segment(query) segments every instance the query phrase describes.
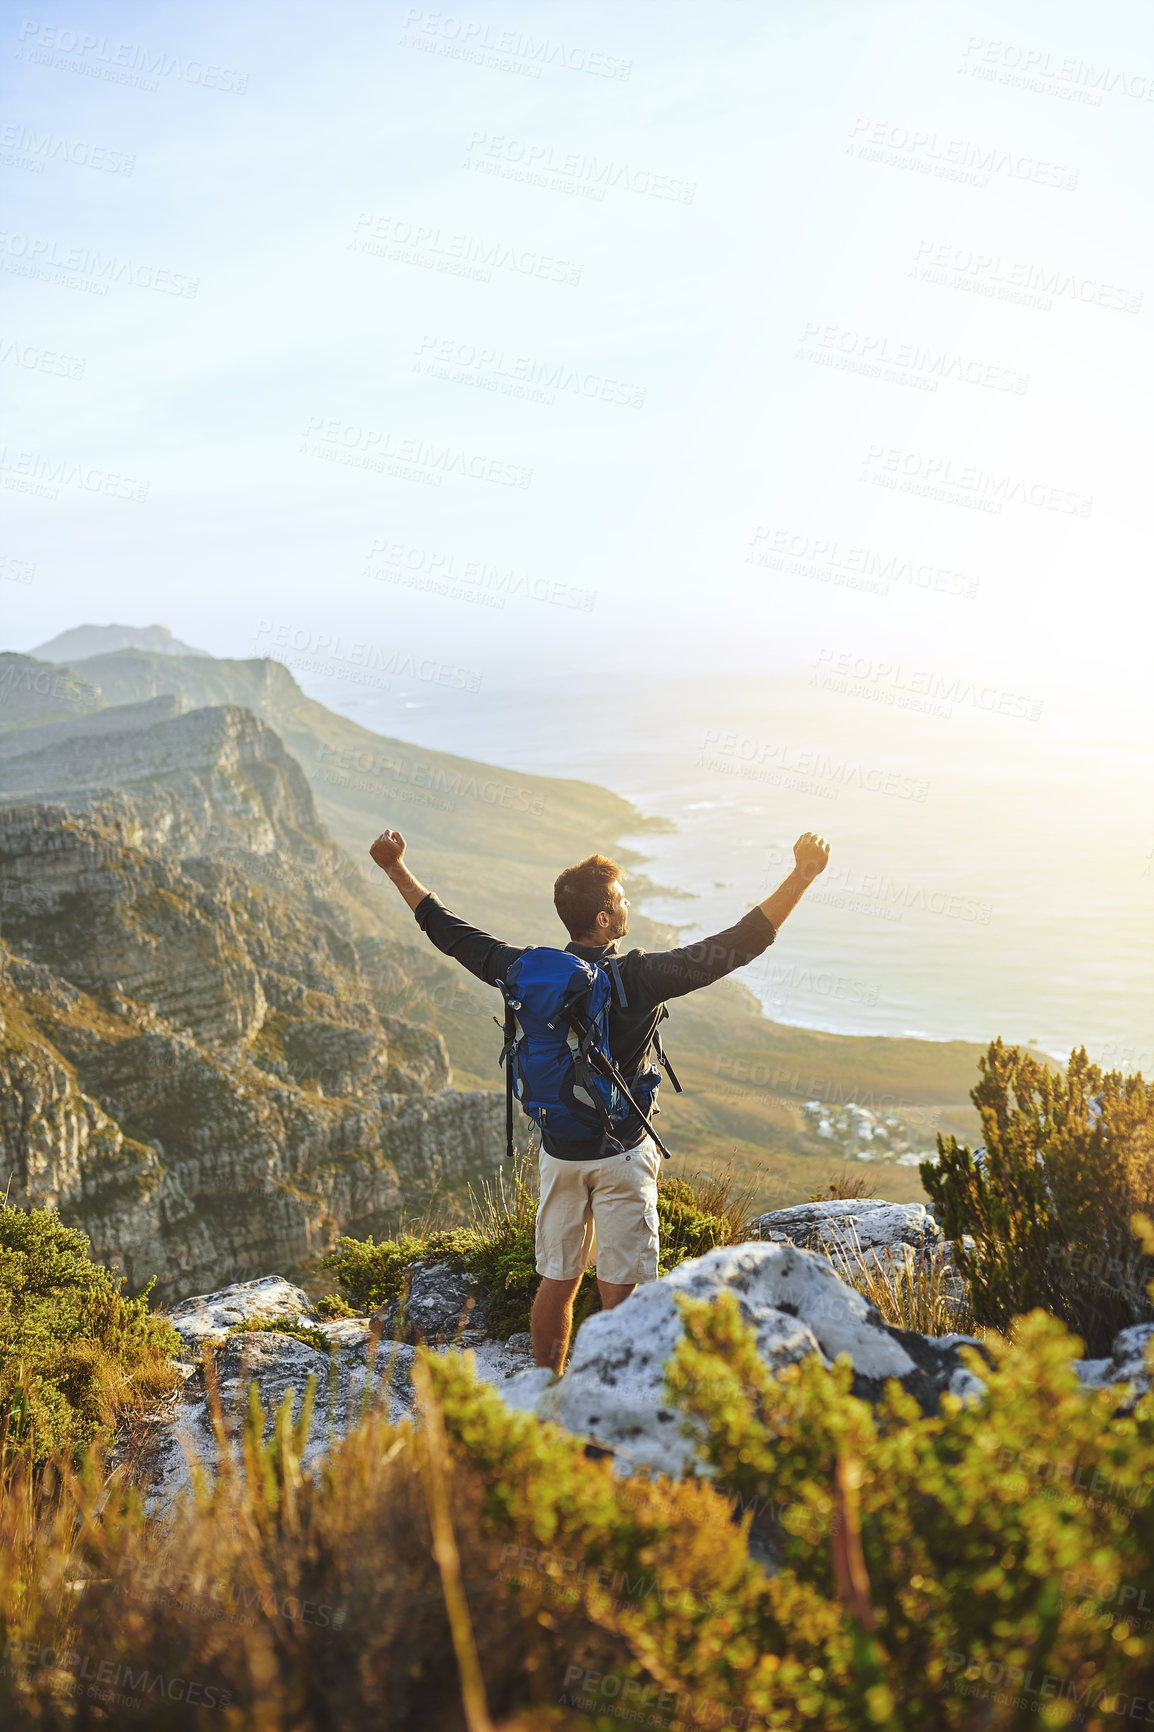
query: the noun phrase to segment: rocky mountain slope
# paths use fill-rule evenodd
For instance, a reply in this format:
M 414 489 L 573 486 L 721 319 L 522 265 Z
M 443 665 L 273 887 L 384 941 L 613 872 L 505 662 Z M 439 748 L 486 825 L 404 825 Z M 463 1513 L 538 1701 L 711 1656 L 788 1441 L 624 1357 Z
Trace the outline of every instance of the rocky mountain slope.
M 34 723 L 0 761 L 0 1173 L 13 1203 L 52 1204 L 92 1237 L 93 1254 L 139 1286 L 155 1272 L 161 1297 L 258 1273 L 272 1262 L 293 1269 L 328 1247 L 341 1231 L 378 1231 L 397 1214 L 493 1170 L 502 1155 L 499 1094 L 455 1091 L 441 1036 L 403 1016 L 409 977 L 372 928 L 370 900 L 318 817 L 308 784 L 276 733 L 235 705 L 161 717 L 146 703 L 132 728 L 115 710 L 71 732 Z

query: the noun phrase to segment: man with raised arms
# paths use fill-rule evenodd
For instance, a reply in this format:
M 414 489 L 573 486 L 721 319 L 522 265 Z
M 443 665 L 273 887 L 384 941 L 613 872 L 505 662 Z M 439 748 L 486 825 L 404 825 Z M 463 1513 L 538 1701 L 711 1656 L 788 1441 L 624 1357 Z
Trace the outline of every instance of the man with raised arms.
M 536 1224 L 537 1270 L 542 1279 L 532 1312 L 532 1336 L 536 1363 L 562 1372 L 571 1334 L 573 1301 L 585 1270 L 595 1260 L 602 1307 L 611 1310 L 658 1273 L 657 1177 L 661 1155 L 642 1117 L 633 1111 L 618 1129 L 613 1149 L 604 1154 L 600 1140 L 559 1138 L 544 1131 L 540 1156 L 540 1199 Z M 562 872 L 553 886 L 556 909 L 571 938 L 564 950 L 589 963 L 611 963 L 616 988 L 609 1019 L 609 1049 L 626 1084 L 654 1072 L 653 1057 L 666 1000 L 698 990 L 751 962 L 774 941 L 778 929 L 829 860 L 829 845 L 821 836 L 806 832 L 794 845 L 794 868 L 775 891 L 726 930 L 682 947 L 652 954 L 635 948 L 622 955 L 617 946 L 628 930 L 628 904 L 620 869 L 607 857 L 595 854 Z M 496 987 L 527 948 L 505 944 L 454 915 L 414 876 L 405 863 L 406 841 L 398 831 L 386 830 L 371 844 L 370 855 L 395 885 L 429 941 L 488 985 Z

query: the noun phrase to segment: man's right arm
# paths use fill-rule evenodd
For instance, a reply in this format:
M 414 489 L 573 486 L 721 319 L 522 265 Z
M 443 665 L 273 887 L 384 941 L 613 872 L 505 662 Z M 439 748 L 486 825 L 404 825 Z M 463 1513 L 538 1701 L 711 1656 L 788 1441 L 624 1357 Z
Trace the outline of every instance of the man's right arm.
M 370 854 L 374 861 L 386 874 L 394 884 L 410 909 L 415 912 L 419 904 L 429 893 L 404 864 L 405 840 L 399 831 L 384 831 L 371 845 Z
M 488 985 L 493 986 L 503 979 L 509 966 L 522 953 L 520 949 L 505 944 L 456 916 L 410 872 L 404 863 L 405 841 L 398 831 L 385 831 L 371 846 L 370 853 L 375 862 L 387 875 L 414 914 L 420 928 L 433 944 Z

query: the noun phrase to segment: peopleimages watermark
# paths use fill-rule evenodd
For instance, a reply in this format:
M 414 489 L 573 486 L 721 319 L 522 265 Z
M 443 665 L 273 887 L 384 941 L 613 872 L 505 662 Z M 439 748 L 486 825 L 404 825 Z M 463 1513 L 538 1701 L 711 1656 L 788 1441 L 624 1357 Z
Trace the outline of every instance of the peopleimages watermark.
M 1141 1724 L 1154 1725 L 1154 1699 L 1107 1688 L 1103 1683 L 1083 1674 L 1081 1682 L 1072 1677 L 1052 1674 L 1041 1668 L 1007 1664 L 985 1654 L 974 1655 L 952 1650 L 947 1653 L 946 1670 L 950 1677 L 947 1687 L 954 1694 L 996 1702 L 999 1706 L 1038 1711 L 1040 1705 L 1057 1700 L 1071 1705 L 1072 1715 L 1061 1724 L 1071 1724 L 1079 1709 L 1114 1716 Z
M 997 715 L 1034 721 L 1040 719 L 1044 700 L 993 685 L 989 685 L 931 669 L 913 667 L 837 649 L 823 648 L 817 654 L 810 683 L 882 704 L 947 716 L 952 715 L 955 704 Z
M 629 81 L 633 62 L 544 36 L 538 37 L 513 28 L 496 28 L 487 21 L 467 20 L 441 10 L 410 6 L 404 19 L 399 44 L 538 79 L 543 68 L 554 66 L 622 82 Z
M 419 799 L 415 803 L 439 805 L 440 809 L 453 810 L 459 800 L 472 799 L 483 804 L 537 816 L 545 812 L 545 795 L 518 785 L 469 774 L 446 763 L 402 757 L 383 751 L 337 747 L 322 743 L 318 757 L 316 778 L 392 798 L 406 798 L 408 789 L 433 796 L 430 800 Z
M 880 988 L 878 983 L 844 975 L 825 969 L 814 969 L 795 963 L 786 965 L 770 963 L 744 971 L 743 979 L 762 983 L 758 996 L 767 995 L 774 1009 L 779 1009 L 790 1002 L 813 996 L 865 1006 L 878 1004 Z
M 611 159 L 603 159 L 578 151 L 564 151 L 547 143 L 522 141 L 503 134 L 473 131 L 462 166 L 474 171 L 523 182 L 603 203 L 608 190 L 622 190 L 663 201 L 691 204 L 696 194 L 696 183 Z
M 121 1657 L 109 1658 L 69 1647 L 8 1639 L 0 1653 L 0 1671 L 13 1678 L 39 1672 L 62 1674 L 55 1686 L 69 1694 L 83 1694 L 106 1705 L 139 1709 L 147 1698 L 175 1701 L 212 1710 L 225 1708 L 232 1700 L 232 1691 L 205 1682 L 150 1669 L 147 1664 L 135 1665 Z
M 0 362 L 47 375 L 75 380 L 81 380 L 87 364 L 86 360 L 58 351 L 48 349 L 0 335 Z
M 20 27 L 18 57 L 34 63 L 155 92 L 162 77 L 226 93 L 241 94 L 247 89 L 248 75 L 223 66 L 157 49 L 72 28 L 25 19 Z
M 922 239 L 915 248 L 910 275 L 923 282 L 963 290 L 1041 311 L 1050 311 L 1056 300 L 1136 314 L 1141 311 L 1144 292 L 1102 281 L 1066 268 L 1044 265 L 949 242 Z
M 600 1673 L 576 1663 L 567 1665 L 558 1704 L 586 1714 L 619 1719 L 624 1722 L 646 1726 L 732 1728 L 745 1732 L 749 1728 L 769 1726 L 770 1722 L 760 1713 L 711 1698 L 646 1684 L 617 1672 Z
M 926 778 L 911 777 L 899 771 L 838 756 L 818 748 L 797 748 L 775 738 L 767 739 L 709 727 L 706 732 L 694 767 L 836 801 L 843 789 L 856 789 L 924 804 L 931 786 Z
M 439 487 L 447 474 L 525 490 L 529 487 L 534 471 L 501 458 L 484 455 L 460 446 L 350 422 L 315 415 L 309 419 L 299 454 L 347 466 Z
M 1031 376 L 1010 367 L 911 342 L 900 342 L 885 335 L 811 320 L 800 336 L 793 358 L 857 375 L 935 393 L 943 380 L 1024 396 Z
M 988 469 L 976 464 L 963 464 L 951 457 L 876 443 L 869 446 L 858 481 L 1000 516 L 1006 503 L 1086 518 L 1090 516 L 1094 501 L 1093 496 L 1014 472 Z
M 71 165 L 130 177 L 134 172 L 136 157 L 113 148 L 38 130 L 31 126 L 19 123 L 10 123 L 0 128 L 0 164 L 42 174 L 48 161 L 62 161 Z
M 5 554 L 0 554 L 0 581 L 14 582 L 21 584 L 31 584 L 34 580 L 37 568 L 34 562 L 18 558 Z
M 1080 170 L 1005 149 L 964 139 L 941 137 L 936 132 L 859 116 L 852 126 L 846 155 L 981 188 L 988 188 L 991 176 L 1002 176 L 1019 182 L 1072 191 L 1076 191 Z
M 598 592 L 564 582 L 533 577 L 529 574 L 478 559 L 464 559 L 452 552 L 439 551 L 398 540 L 378 537 L 370 546 L 363 575 L 375 580 L 503 608 L 506 598 L 520 598 L 576 611 L 592 612 Z
M 758 526 L 753 536 L 743 562 L 882 597 L 889 594 L 891 584 L 902 584 L 921 591 L 973 599 L 978 594 L 979 578 L 899 554 L 843 542 L 836 538 L 817 537 L 784 529 Z
M 897 1115 L 912 1123 L 932 1129 L 941 1124 L 941 1109 L 901 1096 L 876 1092 L 872 1079 L 859 1079 L 855 1082 L 788 1068 L 776 1064 L 721 1055 L 713 1061 L 712 1074 L 753 1088 L 783 1091 L 781 1098 L 793 1106 L 799 1099 L 818 1103 L 823 1110 L 835 1111 L 844 1108 Z
M 73 487 L 84 492 L 118 498 L 137 503 L 147 502 L 150 483 L 96 466 L 91 466 L 65 459 L 55 459 L 45 452 L 15 451 L 5 446 L 0 448 L 0 487 L 52 500 L 59 498 L 60 487 Z
M 1047 50 L 998 39 L 970 36 L 958 71 L 972 77 L 1011 85 L 1093 106 L 1101 106 L 1102 94 L 1119 95 L 1142 102 L 1154 102 L 1154 74 L 1134 73 L 1107 64 L 1099 66 L 1078 57 L 1061 57 Z
M 526 355 L 507 355 L 503 349 L 427 334 L 421 338 L 412 371 L 455 383 L 464 384 L 499 394 L 553 406 L 559 393 L 570 392 L 574 397 L 641 409 L 647 389 L 570 364 L 542 361 Z
M 12 274 L 21 275 L 104 296 L 112 284 L 125 285 L 189 299 L 197 298 L 200 279 L 118 255 L 100 253 L 87 246 L 66 246 L 59 241 L 8 230 L 0 230 L 0 269 Z
M 389 690 L 392 678 L 412 679 L 471 692 L 479 692 L 483 676 L 481 672 L 407 650 L 362 640 L 344 640 L 339 633 L 317 632 L 307 627 L 260 619 L 254 639 L 253 656 L 269 656 L 292 668 Z
M 42 664 L 29 659 L 21 664 L 7 659 L 0 668 L 0 703 L 9 702 L 19 693 L 56 699 L 70 706 L 95 708 L 98 703 L 98 694 L 95 687 L 60 670 L 52 664 Z
M 426 269 L 488 283 L 496 272 L 508 272 L 517 276 L 569 286 L 579 286 L 584 265 L 505 241 L 485 239 L 462 232 L 443 231 L 436 225 L 361 212 L 356 219 L 348 249 L 392 262 L 414 264 Z
M 867 871 L 832 860 L 816 883 L 807 891 L 807 904 L 815 902 L 900 924 L 907 912 L 921 913 L 988 926 L 993 914 L 993 905 L 974 896 L 948 890 L 939 885 L 897 878 L 884 871 Z M 792 853 L 778 846 L 770 852 L 767 864 L 770 871 L 792 861 Z M 767 876 L 763 884 L 768 891 L 779 880 Z

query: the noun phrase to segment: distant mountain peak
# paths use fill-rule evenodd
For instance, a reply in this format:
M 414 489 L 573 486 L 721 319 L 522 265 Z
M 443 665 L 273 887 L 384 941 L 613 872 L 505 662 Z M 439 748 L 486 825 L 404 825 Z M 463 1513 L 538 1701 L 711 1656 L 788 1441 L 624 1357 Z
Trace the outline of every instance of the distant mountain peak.
M 43 660 L 73 662 L 126 649 L 136 649 L 154 654 L 204 656 L 209 653 L 176 639 L 166 624 L 157 623 L 144 627 L 136 627 L 120 624 L 85 624 L 61 633 L 30 651 L 31 655 Z

